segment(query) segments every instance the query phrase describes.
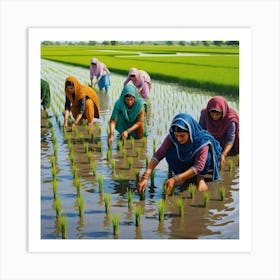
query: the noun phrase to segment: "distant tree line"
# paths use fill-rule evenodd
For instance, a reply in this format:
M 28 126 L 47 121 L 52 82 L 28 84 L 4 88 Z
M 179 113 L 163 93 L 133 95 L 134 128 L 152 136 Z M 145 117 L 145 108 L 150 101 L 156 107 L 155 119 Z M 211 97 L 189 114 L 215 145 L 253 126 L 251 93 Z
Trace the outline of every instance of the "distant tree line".
M 101 45 L 107 46 L 109 45 L 113 46 L 118 45 L 160 45 L 177 46 L 175 45 L 184 46 L 188 46 L 186 45 L 195 46 L 239 46 L 239 41 L 173 41 L 169 40 L 171 41 L 43 41 L 42 40 L 41 45 L 86 45 L 90 46 Z

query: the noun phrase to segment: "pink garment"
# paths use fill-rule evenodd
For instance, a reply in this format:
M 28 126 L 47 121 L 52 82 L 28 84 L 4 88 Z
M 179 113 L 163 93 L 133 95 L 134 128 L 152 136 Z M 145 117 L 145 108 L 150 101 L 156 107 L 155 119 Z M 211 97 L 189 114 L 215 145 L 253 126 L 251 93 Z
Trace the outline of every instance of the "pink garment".
M 151 81 L 150 77 L 147 72 L 143 71 L 144 70 L 139 70 L 136 68 L 131 68 L 128 74 L 128 76 L 124 82 L 124 86 L 130 81 L 132 81 L 130 75 L 135 75 L 135 81 L 133 81 L 133 83 L 138 89 L 142 88 L 143 89 L 139 92 L 142 97 L 147 99 L 151 88 Z
M 97 77 L 102 76 L 106 74 L 110 75 L 110 72 L 106 66 L 105 65 L 105 64 L 99 61 L 95 58 L 93 58 L 92 60 L 91 58 L 90 71 L 90 79 L 92 80 L 95 76 Z M 96 63 L 97 64 L 92 64 L 92 63 Z
M 213 96 L 209 101 L 206 108 L 202 110 L 204 117 L 206 129 L 211 135 L 217 139 L 225 135 L 227 131 L 228 127 L 232 122 L 236 122 L 236 132 L 235 141 L 233 147 L 236 152 L 239 152 L 239 117 L 237 113 L 231 108 L 229 106 L 225 98 L 221 96 Z M 209 112 L 212 110 L 215 110 L 223 113 L 221 119 L 214 121 L 211 117 Z

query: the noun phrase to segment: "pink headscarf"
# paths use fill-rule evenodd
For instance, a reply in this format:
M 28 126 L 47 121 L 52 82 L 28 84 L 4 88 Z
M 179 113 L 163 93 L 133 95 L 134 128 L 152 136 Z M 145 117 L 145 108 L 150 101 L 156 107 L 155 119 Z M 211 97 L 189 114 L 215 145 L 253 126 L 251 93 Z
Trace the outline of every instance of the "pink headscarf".
M 209 101 L 206 108 L 201 111 L 204 115 L 206 130 L 208 130 L 215 138 L 219 138 L 224 136 L 228 127 L 228 126 L 231 122 L 235 122 L 236 126 L 236 132 L 235 141 L 233 147 L 236 152 L 239 152 L 239 117 L 237 113 L 231 108 L 229 106 L 225 98 L 221 96 L 213 96 Z M 220 112 L 223 114 L 222 115 L 221 119 L 215 121 L 211 118 L 210 113 L 211 110 L 215 110 Z
M 93 77 L 98 75 L 100 73 L 101 69 L 101 63 L 97 60 L 99 59 L 93 58 L 91 59 L 90 68 L 90 75 L 92 79 Z M 93 63 L 95 64 L 92 64 Z

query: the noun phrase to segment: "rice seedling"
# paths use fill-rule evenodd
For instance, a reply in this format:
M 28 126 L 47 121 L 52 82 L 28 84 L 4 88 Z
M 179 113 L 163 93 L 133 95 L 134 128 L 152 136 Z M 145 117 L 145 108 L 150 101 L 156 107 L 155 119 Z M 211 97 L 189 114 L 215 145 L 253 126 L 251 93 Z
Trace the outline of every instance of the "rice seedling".
M 131 189 L 127 189 L 128 204 L 128 207 L 131 208 L 133 201 L 134 195 L 134 191 Z
M 77 193 L 78 198 L 81 194 L 81 182 L 79 179 L 76 183 Z
M 162 195 L 165 200 L 167 199 L 167 191 L 166 180 L 164 180 L 162 184 Z
M 234 164 L 232 159 L 228 159 L 228 164 L 229 172 L 231 173 L 233 170 Z
M 56 179 L 57 174 L 57 170 L 56 165 L 55 165 L 51 167 L 52 178 L 55 179 Z
M 89 152 L 89 145 L 86 141 L 86 143 L 84 143 L 84 150 L 86 154 Z
M 195 186 L 192 182 L 190 185 L 189 183 L 188 190 L 190 193 L 190 198 L 193 199 L 194 199 L 195 194 L 196 190 L 196 184 Z
M 151 184 L 151 186 L 154 186 L 155 172 L 155 170 L 153 170 L 150 176 Z
M 137 147 L 136 150 L 136 154 L 138 159 L 140 159 L 141 148 L 139 147 Z
M 58 148 L 57 144 L 53 144 L 53 152 L 54 156 L 57 156 Z
M 133 137 L 129 139 L 129 140 L 131 147 L 132 151 L 134 151 L 135 145 L 135 139 Z
M 143 211 L 141 205 L 137 205 L 135 208 L 135 219 L 136 227 L 140 226 L 141 220 L 141 216 Z
M 210 195 L 209 191 L 204 191 L 203 193 L 203 197 L 204 207 L 208 207 L 209 203 Z
M 73 178 L 76 178 L 77 176 L 77 167 L 74 163 L 72 166 L 72 170 Z
M 93 174 L 93 176 L 96 176 L 97 172 L 97 166 L 95 161 L 92 161 L 90 164 Z
M 117 147 L 119 151 L 121 151 L 123 147 L 123 141 L 121 140 L 120 139 L 117 143 Z
M 54 199 L 57 199 L 58 185 L 56 180 L 54 180 L 52 181 L 52 185 L 53 195 Z
M 224 201 L 225 196 L 226 192 L 226 190 L 225 186 L 221 186 L 219 189 L 221 201 Z
M 107 160 L 108 161 L 110 161 L 112 156 L 112 150 L 110 149 L 108 149 L 106 154 Z
M 125 186 L 124 185 L 124 175 L 123 174 L 119 174 L 118 178 L 119 176 L 119 182 L 121 187 Z
M 81 217 L 84 215 L 84 200 L 82 196 L 78 196 L 77 199 L 77 204 L 80 218 Z
M 138 170 L 135 170 L 135 175 L 136 185 L 140 180 L 140 170 L 136 169 Z
M 56 198 L 54 201 L 54 206 L 56 214 L 56 217 L 59 218 L 61 214 L 61 203 L 60 199 Z
M 145 147 L 147 142 L 147 137 L 143 137 L 142 139 L 143 147 Z
M 115 174 L 116 173 L 115 170 L 116 163 L 114 159 L 112 159 L 111 162 L 112 174 Z
M 145 159 L 145 163 L 146 169 L 148 167 L 149 161 L 149 157 L 147 155 Z
M 93 153 L 89 151 L 87 153 L 87 157 L 90 164 L 92 162 L 93 154 Z
M 104 198 L 105 209 L 105 213 L 108 214 L 110 209 L 110 205 L 111 195 L 110 193 L 104 193 L 104 197 L 103 200 Z
M 74 164 L 75 159 L 75 155 L 73 151 L 71 151 L 70 155 L 69 153 L 69 158 L 72 165 Z
M 60 224 L 62 236 L 62 239 L 66 239 L 66 235 L 67 225 L 66 215 L 65 214 L 61 214 L 60 219 Z
M 132 169 L 133 168 L 133 164 L 134 160 L 132 157 L 128 157 L 127 161 L 128 160 L 129 169 Z
M 97 146 L 98 144 L 98 148 L 102 154 L 103 151 L 103 149 L 102 142 L 100 141 L 98 141 Z
M 100 193 L 103 193 L 103 175 L 102 174 L 98 176 L 98 180 L 99 190 Z
M 56 157 L 52 155 L 53 156 L 50 156 L 51 167 L 55 167 L 56 165 Z
M 118 236 L 119 232 L 119 228 L 120 214 L 116 213 L 117 214 L 112 215 L 111 220 L 112 220 L 113 230 L 113 234 L 116 238 Z
M 165 206 L 165 202 L 162 198 L 157 204 L 158 212 L 158 217 L 159 221 L 163 221 L 164 219 Z
M 124 148 L 122 148 L 121 152 L 124 159 L 126 158 L 127 150 Z
M 85 140 L 85 138 L 83 134 L 79 134 L 79 139 L 80 143 L 84 144 Z
M 178 207 L 179 215 L 181 218 L 184 214 L 184 208 L 183 199 L 180 197 L 179 197 L 176 202 L 177 207 Z

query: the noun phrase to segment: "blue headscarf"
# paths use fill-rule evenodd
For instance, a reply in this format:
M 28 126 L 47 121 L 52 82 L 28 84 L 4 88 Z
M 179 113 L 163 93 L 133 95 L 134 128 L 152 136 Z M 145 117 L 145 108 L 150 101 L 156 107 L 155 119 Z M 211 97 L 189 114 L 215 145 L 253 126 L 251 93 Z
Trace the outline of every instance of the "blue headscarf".
M 220 180 L 219 169 L 220 156 L 222 149 L 218 141 L 207 131 L 202 129 L 198 122 L 191 117 L 190 115 L 186 114 L 179 114 L 174 117 L 169 130 L 169 136 L 176 149 L 178 159 L 182 162 L 188 162 L 194 157 L 198 150 L 204 146 L 209 145 L 209 151 L 211 152 L 212 158 L 213 178 L 213 181 Z M 178 127 L 182 130 L 188 131 L 190 136 L 190 143 L 184 144 L 180 144 L 176 138 L 174 134 L 173 128 L 174 126 Z

